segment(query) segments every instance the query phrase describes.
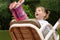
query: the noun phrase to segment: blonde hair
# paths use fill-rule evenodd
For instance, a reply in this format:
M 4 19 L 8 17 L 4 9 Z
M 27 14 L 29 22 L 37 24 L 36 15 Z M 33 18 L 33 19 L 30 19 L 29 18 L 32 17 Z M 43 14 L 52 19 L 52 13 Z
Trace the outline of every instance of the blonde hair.
M 44 19 L 48 19 L 49 15 L 50 15 L 50 11 L 49 10 L 47 15 L 46 13 L 46 17 L 45 15 Z
M 48 19 L 50 12 L 51 11 L 48 11 L 45 7 L 39 6 L 37 8 L 36 6 L 36 10 L 38 8 L 40 8 L 45 11 L 46 15 L 44 18 L 45 20 Z

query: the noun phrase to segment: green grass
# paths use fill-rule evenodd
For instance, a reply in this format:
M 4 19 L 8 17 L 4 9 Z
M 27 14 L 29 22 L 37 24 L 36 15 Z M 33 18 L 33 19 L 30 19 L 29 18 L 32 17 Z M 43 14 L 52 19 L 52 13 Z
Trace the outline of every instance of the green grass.
M 60 27 L 57 31 L 59 35 L 60 36 Z M 59 40 L 60 40 L 60 38 L 59 36 Z
M 8 30 L 0 30 L 0 40 L 11 40 L 10 35 Z
M 8 30 L 0 30 L 0 40 L 11 40 L 11 38 Z M 60 36 L 60 28 L 58 31 L 58 32 Z

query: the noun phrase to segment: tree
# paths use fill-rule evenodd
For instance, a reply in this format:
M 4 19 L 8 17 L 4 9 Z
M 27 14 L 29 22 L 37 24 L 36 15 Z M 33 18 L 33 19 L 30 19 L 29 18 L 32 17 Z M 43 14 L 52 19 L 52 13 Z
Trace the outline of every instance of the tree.
M 8 7 L 10 3 L 10 0 L 0 0 L 0 21 L 1 29 L 8 29 L 11 18 L 11 13 L 9 11 Z
M 52 25 L 54 25 L 57 20 L 60 16 L 60 11 L 59 13 L 60 9 L 59 6 L 60 8 L 60 3 L 59 5 L 60 1 L 60 0 L 25 0 L 23 7 L 26 13 L 28 14 L 29 18 L 34 18 L 35 8 L 35 7 L 39 5 L 42 6 L 43 6 L 47 9 L 51 11 L 50 18 L 49 16 L 48 20 Z M 0 24 L 2 29 L 8 29 L 9 28 L 9 24 L 12 19 L 12 15 L 8 8 L 10 3 L 14 1 L 19 1 L 17 0 L 0 0 Z

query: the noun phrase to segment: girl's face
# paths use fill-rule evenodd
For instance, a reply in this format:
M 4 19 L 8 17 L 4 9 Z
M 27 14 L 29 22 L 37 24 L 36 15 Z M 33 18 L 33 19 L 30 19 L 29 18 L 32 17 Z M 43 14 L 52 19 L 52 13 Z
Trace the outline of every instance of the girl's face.
M 40 7 L 38 7 L 37 9 L 36 7 L 35 16 L 38 20 L 39 19 L 44 18 L 46 15 L 44 8 Z

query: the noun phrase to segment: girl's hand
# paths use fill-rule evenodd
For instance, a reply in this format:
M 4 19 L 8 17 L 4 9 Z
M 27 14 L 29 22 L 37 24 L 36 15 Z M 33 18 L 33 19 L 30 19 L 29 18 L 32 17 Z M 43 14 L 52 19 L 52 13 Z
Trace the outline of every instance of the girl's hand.
M 16 7 L 17 3 L 15 2 L 14 2 L 10 4 L 9 9 L 12 9 Z

